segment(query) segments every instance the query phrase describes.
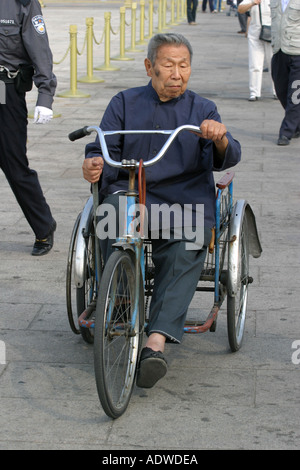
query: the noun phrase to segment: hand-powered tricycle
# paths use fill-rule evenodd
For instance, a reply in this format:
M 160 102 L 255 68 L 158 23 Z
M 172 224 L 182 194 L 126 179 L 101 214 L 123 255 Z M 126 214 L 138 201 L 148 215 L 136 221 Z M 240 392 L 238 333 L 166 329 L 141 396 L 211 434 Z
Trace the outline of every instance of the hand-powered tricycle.
M 143 337 L 144 328 L 147 323 L 148 304 L 152 292 L 154 268 L 151 256 L 151 241 L 144 237 L 142 230 L 137 231 L 133 218 L 137 212 L 131 209 L 138 202 L 141 208 L 145 201 L 146 186 L 145 179 L 145 168 L 154 164 L 162 158 L 179 133 L 188 131 L 200 133 L 198 126 L 185 125 L 171 131 L 158 130 L 148 131 L 105 131 L 95 126 L 88 126 L 73 132 L 68 136 L 72 141 L 94 132 L 98 134 L 104 160 L 108 165 L 128 170 L 127 210 L 125 216 L 126 231 L 116 242 L 112 253 L 104 267 L 99 241 L 97 237 L 98 184 L 93 184 L 93 193 L 78 216 L 72 233 L 68 256 L 66 286 L 67 312 L 72 331 L 76 334 L 80 334 L 87 343 L 94 343 L 94 362 L 96 382 L 100 401 L 107 415 L 115 419 L 123 414 L 128 405 L 132 391 Z M 227 325 L 229 344 L 232 351 L 236 351 L 241 347 L 245 326 L 248 292 L 249 285 L 253 280 L 249 273 L 249 254 L 258 258 L 262 251 L 258 236 L 254 214 L 246 200 L 233 201 L 233 172 L 227 172 L 216 185 L 216 224 L 213 230 L 204 268 L 201 274 L 197 290 L 213 293 L 212 307 L 205 321 L 186 322 L 185 332 L 192 333 L 215 331 L 218 313 L 223 302 L 227 296 Z M 108 151 L 105 135 L 136 133 L 138 139 L 147 133 L 162 133 L 169 136 L 161 149 L 153 159 L 146 161 L 125 160 L 117 161 L 112 160 Z M 138 180 L 138 195 L 135 190 L 136 176 Z

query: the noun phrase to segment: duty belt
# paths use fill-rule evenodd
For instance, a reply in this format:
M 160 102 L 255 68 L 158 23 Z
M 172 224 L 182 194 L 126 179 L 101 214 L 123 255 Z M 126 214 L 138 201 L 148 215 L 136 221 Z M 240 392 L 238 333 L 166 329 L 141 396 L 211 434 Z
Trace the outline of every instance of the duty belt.
M 6 83 L 13 83 L 15 78 L 18 74 L 18 70 L 17 72 L 11 72 L 5 67 L 0 65 L 0 80 Z

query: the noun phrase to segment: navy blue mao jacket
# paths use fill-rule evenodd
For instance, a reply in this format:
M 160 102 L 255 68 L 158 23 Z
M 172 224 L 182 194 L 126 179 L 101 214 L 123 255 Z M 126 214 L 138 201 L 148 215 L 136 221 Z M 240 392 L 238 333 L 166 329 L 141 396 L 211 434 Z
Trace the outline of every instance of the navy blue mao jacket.
M 228 131 L 227 136 L 229 142 L 224 160 L 218 159 L 215 147 L 212 141 L 200 138 L 190 132 L 184 131 L 179 135 L 161 161 L 146 169 L 147 192 L 146 205 L 149 212 L 151 204 L 185 204 L 203 204 L 205 212 L 205 226 L 209 228 L 213 227 L 215 222 L 215 187 L 213 171 L 222 171 L 235 165 L 241 160 L 241 148 L 239 142 L 234 139 Z M 186 124 L 200 126 L 203 120 L 210 119 L 221 122 L 216 106 L 212 101 L 203 98 L 188 89 L 179 97 L 166 102 L 161 102 L 150 81 L 148 85 L 122 91 L 113 97 L 104 114 L 100 126 L 104 130 L 141 130 L 158 129 L 171 130 Z M 111 158 L 119 161 L 124 158 L 149 160 L 158 152 L 169 136 L 154 134 L 141 136 L 134 135 L 118 136 L 107 136 L 107 143 Z M 127 188 L 128 184 L 128 172 L 110 167 L 105 163 L 100 183 L 100 203 L 105 195 Z M 98 139 L 86 146 L 86 158 L 102 155 Z

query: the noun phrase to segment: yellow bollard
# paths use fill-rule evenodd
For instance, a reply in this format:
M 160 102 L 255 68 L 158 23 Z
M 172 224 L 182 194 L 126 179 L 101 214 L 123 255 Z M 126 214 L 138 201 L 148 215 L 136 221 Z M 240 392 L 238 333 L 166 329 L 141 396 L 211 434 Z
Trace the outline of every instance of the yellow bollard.
M 184 18 L 186 15 L 186 2 L 182 0 L 181 3 L 181 9 L 182 7 L 181 14 L 182 18 Z
M 133 60 L 135 59 L 125 56 L 125 20 L 126 8 L 124 7 L 120 7 L 120 55 L 114 58 L 112 58 L 112 60 L 116 60 L 125 61 Z
M 149 0 L 148 5 L 148 16 L 149 22 L 148 31 L 148 35 L 147 37 L 148 39 L 152 37 L 153 33 L 153 0 Z
M 180 0 L 176 0 L 176 21 L 179 22 L 180 22 Z
M 87 75 L 79 79 L 78 78 L 78 82 L 94 84 L 92 83 L 102 83 L 105 81 L 93 75 L 93 32 L 94 18 L 90 17 L 91 18 L 86 18 L 86 23 L 87 29 L 86 33 L 87 37 Z
M 175 0 L 171 0 L 171 19 L 169 24 L 172 26 L 178 25 L 177 24 L 177 22 L 175 20 Z
M 110 40 L 111 20 L 111 12 L 106 12 L 104 13 L 105 23 L 105 61 L 104 65 L 101 66 L 96 68 L 96 70 L 111 71 L 116 71 L 120 68 L 111 66 L 110 61 Z
M 163 30 L 168 29 L 166 21 L 167 11 L 167 0 L 162 0 L 162 26 Z
M 126 50 L 129 52 L 143 52 L 143 50 L 136 47 L 136 12 L 137 6 L 136 2 L 133 2 L 131 6 L 131 47 Z
M 157 32 L 160 33 L 162 32 L 162 1 L 164 0 L 158 0 L 158 23 Z
M 147 43 L 147 41 L 145 41 L 145 0 L 140 0 L 140 39 L 138 42 L 139 45 L 143 45 Z
M 77 90 L 77 25 L 70 25 L 70 30 L 69 28 L 70 34 L 70 90 L 57 95 L 57 96 L 67 98 L 87 98 L 91 96 L 88 94 L 82 93 Z

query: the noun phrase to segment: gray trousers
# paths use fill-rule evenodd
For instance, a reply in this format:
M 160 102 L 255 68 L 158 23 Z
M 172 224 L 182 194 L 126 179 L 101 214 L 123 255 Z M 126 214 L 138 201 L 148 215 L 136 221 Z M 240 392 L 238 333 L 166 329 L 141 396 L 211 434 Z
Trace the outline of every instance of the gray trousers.
M 170 341 L 180 343 L 183 335 L 183 330 L 188 308 L 195 292 L 199 278 L 205 262 L 207 250 L 211 237 L 211 230 L 204 228 L 204 243 L 201 249 L 186 250 L 186 240 L 174 238 L 171 233 L 169 239 L 152 239 L 152 257 L 155 268 L 154 285 L 150 307 L 149 320 L 146 331 L 148 336 L 153 333 L 159 333 L 163 335 Z M 112 249 L 112 244 L 116 241 L 110 237 L 100 241 L 104 261 L 108 259 Z M 115 207 L 116 213 L 118 213 L 119 201 L 119 195 L 110 195 L 103 202 L 107 204 L 111 204 Z

